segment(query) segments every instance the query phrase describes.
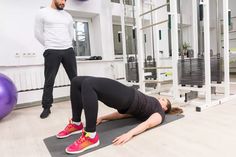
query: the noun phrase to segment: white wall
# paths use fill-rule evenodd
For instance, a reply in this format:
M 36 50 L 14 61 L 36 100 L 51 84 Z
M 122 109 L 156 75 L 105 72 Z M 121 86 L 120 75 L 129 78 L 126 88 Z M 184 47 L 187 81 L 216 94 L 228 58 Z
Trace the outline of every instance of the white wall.
M 30 65 L 43 64 L 43 59 L 42 54 L 44 50 L 43 48 L 34 37 L 34 22 L 35 16 L 37 12 L 40 8 L 40 6 L 49 6 L 51 2 L 50 0 L 23 0 L 19 1 L 11 0 L 1 0 L 0 5 L 0 18 L 1 22 L 0 29 L 0 66 Z M 93 13 L 94 17 L 88 17 L 92 19 L 92 26 L 93 30 L 91 30 L 92 36 L 94 41 L 92 46 L 94 47 L 92 55 L 102 55 L 104 60 L 109 60 L 114 58 L 114 54 L 112 32 L 112 17 L 111 13 L 110 0 L 90 0 L 85 2 L 81 2 L 76 0 L 67 1 L 65 9 L 77 12 L 79 12 L 81 16 Z
M 101 24 L 102 44 L 104 57 L 106 59 L 114 59 L 114 48 L 113 35 L 112 18 L 112 13 L 110 3 L 111 5 L 110 0 L 102 0 L 101 3 L 101 20 L 100 18 Z
M 111 9 L 112 7 L 111 11 L 112 9 L 112 15 L 116 16 L 120 16 L 121 14 L 121 8 L 119 3 L 111 3 Z
M 96 55 L 94 54 L 102 56 L 103 55 L 103 51 L 101 39 L 102 34 L 101 30 L 100 17 L 98 14 L 96 17 L 95 15 L 92 19 L 92 23 L 93 31 L 92 29 L 93 33 L 92 31 L 93 35 L 93 39 L 91 40 L 94 40 L 94 45 L 95 51 L 90 54 L 92 55 Z
M 34 19 L 35 15 L 41 4 L 46 4 L 46 0 L 38 1 L 26 0 L 22 1 L 8 0 L 1 0 L 0 5 L 0 22 L 1 20 L 0 29 L 0 66 L 13 65 L 19 65 L 38 64 L 42 62 L 42 55 L 43 48 L 36 40 L 33 33 Z M 19 55 L 17 58 L 17 52 Z M 33 57 L 33 52 L 35 54 Z
M 1 0 L 0 5 L 0 72 L 6 74 L 13 79 L 18 89 L 33 88 L 37 86 L 43 87 L 43 59 L 42 54 L 44 49 L 34 37 L 34 20 L 37 12 L 41 6 L 45 7 L 51 5 L 51 0 L 22 0 L 18 1 L 8 0 Z M 90 0 L 85 2 L 81 2 L 77 0 L 71 0 L 66 3 L 65 10 L 68 10 L 73 16 L 91 20 L 90 32 L 91 42 L 91 55 L 100 55 L 103 57 L 103 61 L 97 62 L 94 65 L 92 61 L 84 62 L 84 64 L 80 62 L 78 64 L 78 71 L 79 75 L 93 75 L 114 78 L 120 78 L 124 77 L 122 61 L 117 65 L 114 65 L 114 51 L 112 33 L 112 11 L 110 5 L 111 4 L 110 0 Z M 19 93 L 18 103 L 25 103 L 35 101 L 40 101 L 42 96 L 42 90 Z M 54 97 L 69 96 L 68 88 L 63 87 L 54 89 Z M 60 85 L 61 74 L 57 76 L 55 85 Z M 62 73 L 63 77 L 67 77 L 65 73 Z M 26 80 L 23 84 L 21 80 Z M 116 73 L 113 72 L 115 69 Z

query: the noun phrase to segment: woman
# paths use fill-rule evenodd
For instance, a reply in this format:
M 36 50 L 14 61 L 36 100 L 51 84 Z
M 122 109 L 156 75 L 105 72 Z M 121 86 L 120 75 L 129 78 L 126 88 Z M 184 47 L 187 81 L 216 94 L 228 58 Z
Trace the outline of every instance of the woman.
M 111 120 L 125 118 L 133 116 L 143 121 L 142 123 L 128 132 L 120 136 L 113 140 L 113 144 L 122 144 L 130 140 L 132 137 L 160 124 L 164 121 L 166 113 L 171 113 L 171 104 L 169 100 L 165 98 L 156 99 L 156 98 L 146 95 L 135 89 L 131 87 L 128 87 L 114 80 L 106 78 L 95 77 L 85 76 L 78 76 L 73 79 L 71 85 L 71 91 L 72 117 L 72 121 L 67 125 L 65 129 L 57 134 L 57 138 L 64 138 L 74 134 L 82 132 L 82 134 L 80 138 L 66 148 L 66 152 L 70 154 L 75 154 L 99 145 L 99 138 L 96 132 L 96 125 L 106 120 Z M 106 105 L 117 110 L 117 112 L 97 118 L 98 108 L 98 100 L 102 102 Z M 86 122 L 86 126 L 84 129 L 81 120 L 81 114 L 83 108 L 84 110 Z M 175 108 L 176 113 L 183 110 Z

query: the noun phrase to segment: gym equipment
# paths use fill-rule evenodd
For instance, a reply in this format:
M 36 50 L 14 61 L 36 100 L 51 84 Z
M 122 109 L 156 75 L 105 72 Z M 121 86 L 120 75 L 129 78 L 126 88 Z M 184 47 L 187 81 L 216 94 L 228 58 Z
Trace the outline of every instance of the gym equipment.
M 164 52 L 157 49 L 160 48 L 154 45 L 162 39 L 162 34 L 161 30 L 159 30 L 158 25 L 163 24 L 169 22 L 169 19 L 159 20 L 158 21 L 156 16 L 155 18 L 156 13 L 154 12 L 160 9 L 167 8 L 167 10 L 169 6 L 169 2 L 165 3 L 167 4 L 158 5 L 153 2 L 153 4 L 149 5 L 148 11 L 143 12 L 139 15 L 144 19 L 140 19 L 145 21 L 146 18 L 143 16 L 148 15 L 148 19 L 151 21 L 147 24 L 143 23 L 142 22 L 140 30 L 146 31 L 140 34 L 144 34 L 143 38 L 144 44 L 143 42 L 144 50 L 143 52 L 144 56 L 144 79 L 145 87 L 151 87 L 155 89 L 158 86 L 162 83 L 167 82 L 165 81 L 161 81 L 161 73 L 159 64 L 160 60 L 159 54 L 163 54 Z M 147 37 L 148 32 L 150 32 L 150 45 L 148 50 L 152 52 L 151 53 L 146 50 Z M 159 32 L 159 40 L 155 35 Z M 169 50 L 169 55 L 170 57 L 171 53 Z
M 130 57 L 129 57 L 126 64 L 125 63 L 126 71 L 126 80 L 129 82 L 139 82 L 138 67 L 138 65 L 137 58 L 136 58 L 132 56 Z
M 168 15 L 168 41 L 169 45 L 168 43 L 169 52 L 169 56 L 172 56 L 172 46 L 171 43 L 172 45 L 171 41 L 172 43 L 171 38 L 171 15 Z M 170 0 L 167 0 L 168 5 L 167 6 L 167 12 L 170 12 Z
M 105 122 L 97 126 L 96 130 L 99 135 L 100 139 L 100 145 L 94 148 L 90 149 L 78 154 L 73 155 L 69 155 L 65 153 L 65 148 L 76 140 L 80 135 L 80 134 L 70 136 L 70 137 L 63 139 L 58 139 L 54 136 L 49 137 L 43 140 L 48 149 L 52 157 L 76 157 L 96 150 L 101 149 L 112 144 L 112 142 L 115 138 L 124 133 L 135 127 L 141 122 L 134 118 L 129 118 L 127 119 L 123 119 Z M 184 117 L 184 115 L 166 115 L 165 121 L 160 125 L 164 125 Z
M 150 73 L 150 75 L 146 75 L 145 78 L 145 80 L 155 80 L 157 79 L 157 75 L 156 62 L 154 58 L 151 57 L 153 56 L 147 56 L 147 57 L 144 62 L 144 73 Z M 149 87 L 156 88 L 157 84 L 158 83 L 145 83 L 145 87 Z
M 191 91 L 186 93 L 185 92 L 185 97 L 184 102 L 186 102 L 190 100 L 194 99 L 198 97 L 198 91 Z M 211 94 L 216 94 L 216 87 L 211 87 Z
M 179 72 L 178 74 L 179 82 L 182 86 L 189 85 L 193 86 L 196 85 L 199 87 L 202 87 L 205 83 L 205 79 L 204 62 L 204 58 L 193 58 L 192 60 L 191 56 L 189 59 L 182 59 L 178 60 L 178 68 Z M 217 83 L 221 83 L 223 79 L 223 69 L 222 71 L 223 66 L 223 62 L 222 58 L 218 58 L 217 56 L 212 56 L 211 59 L 211 81 L 216 81 Z
M 100 56 L 92 56 L 87 59 L 85 60 L 102 60 L 102 57 Z
M 178 76 L 179 84 L 183 85 L 181 86 L 190 85 L 192 86 L 197 85 L 198 87 L 202 87 L 203 86 L 205 82 L 204 81 L 205 76 L 204 73 L 204 59 L 200 58 L 195 58 L 193 59 L 182 59 L 178 60 Z
M 188 51 L 186 56 L 190 58 L 188 59 L 184 59 L 183 53 L 181 53 L 181 58 L 178 62 L 178 66 L 179 72 L 178 74 L 179 82 L 182 86 L 189 85 L 193 86 L 196 85 L 201 88 L 205 83 L 205 70 L 204 65 L 205 67 L 204 60 L 204 54 L 203 56 L 204 48 L 204 30 L 203 19 L 204 21 L 203 12 L 203 4 L 200 4 L 200 2 L 198 2 L 199 7 L 198 12 L 198 19 L 199 43 L 199 47 L 198 58 L 193 58 L 192 60 L 193 54 L 193 50 Z M 219 29 L 218 22 L 216 22 L 217 44 L 217 54 L 213 56 L 213 51 L 209 52 L 211 55 L 210 61 L 211 63 L 211 81 L 216 81 L 217 83 L 221 83 L 223 79 L 223 60 L 220 56 L 221 48 L 220 50 L 221 45 L 218 38 L 219 38 L 220 33 Z M 217 21 L 219 17 L 218 14 L 218 1 L 216 1 L 217 3 L 217 20 L 216 18 Z
M 154 29 L 152 24 L 154 23 L 153 20 L 153 13 L 151 11 L 153 11 L 152 5 L 151 4 L 150 8 L 151 21 L 150 20 L 151 26 L 150 24 L 151 32 L 152 49 L 152 56 L 150 55 L 146 56 L 146 44 L 147 40 L 146 38 L 146 34 L 144 34 L 144 59 L 145 57 L 144 64 L 144 68 L 147 68 L 145 69 L 144 69 L 144 73 L 148 73 L 148 72 L 152 74 L 148 76 L 145 76 L 145 79 L 152 79 L 156 80 L 157 78 L 157 70 L 155 69 L 151 69 L 152 67 L 156 67 L 155 55 L 154 42 L 155 42 L 154 39 Z M 154 86 L 155 89 L 156 84 L 146 84 L 146 86 Z
M 132 50 L 131 52 L 127 52 L 127 63 L 125 65 L 126 76 L 126 80 L 129 82 L 139 82 L 139 74 L 138 69 L 137 52 L 137 46 L 136 27 L 134 8 L 134 1 L 132 1 L 132 15 L 133 20 L 132 35 Z M 124 6 L 125 8 L 125 5 Z
M 143 71 L 146 73 L 147 72 L 148 74 L 148 72 L 152 74 L 150 75 L 145 76 L 145 79 L 152 79 L 156 80 L 157 78 L 157 74 L 156 70 L 155 66 L 156 68 L 156 63 L 155 59 L 152 58 L 152 56 L 147 56 L 147 59 L 145 59 L 144 66 L 144 68 L 147 68 Z M 152 66 L 153 68 L 153 69 L 151 68 Z
M 17 92 L 16 88 L 14 84 L 11 80 L 11 79 L 9 78 L 5 75 L 0 73 L 0 120 L 9 114 L 13 109 L 17 102 Z
M 190 100 L 194 99 L 198 97 L 198 92 L 196 91 L 191 91 L 187 93 L 185 93 L 185 97 L 184 102 L 186 102 Z
M 178 75 L 179 71 L 177 66 L 179 57 L 177 53 L 172 54 L 173 58 L 172 63 L 174 64 L 173 69 L 173 93 L 174 99 L 178 100 L 180 97 L 180 91 L 198 91 L 204 94 L 205 101 L 200 101 L 196 107 L 196 111 L 202 111 L 217 105 L 219 105 L 229 101 L 235 100 L 236 96 L 235 94 L 230 94 L 229 56 L 229 18 L 228 14 L 229 6 L 229 0 L 225 0 L 220 2 L 223 3 L 222 11 L 223 21 L 223 34 L 221 34 L 223 41 L 220 47 L 220 51 L 215 50 L 219 53 L 223 52 L 221 57 L 225 58 L 223 62 L 224 62 L 223 66 L 224 70 L 224 84 L 218 85 L 211 83 L 210 75 L 211 77 L 211 69 L 216 68 L 211 66 L 211 58 L 210 54 L 211 50 L 210 46 L 213 41 L 211 41 L 210 30 L 210 25 L 211 21 L 210 17 L 215 17 L 210 15 L 210 6 L 209 2 L 215 2 L 217 1 L 202 0 L 199 2 L 193 1 L 197 3 L 192 3 L 192 15 L 193 21 L 192 25 L 194 29 L 193 34 L 194 39 L 197 43 L 197 37 L 201 35 L 196 30 L 200 27 L 195 27 L 197 23 L 199 17 L 197 13 L 198 4 L 203 4 L 202 8 L 203 12 L 203 17 L 204 31 L 203 38 L 199 39 L 201 43 L 204 42 L 204 47 L 203 51 L 204 52 L 200 51 L 198 46 L 194 44 L 195 53 L 194 57 L 197 57 L 196 53 L 202 52 L 204 56 L 199 55 L 199 58 L 204 57 L 205 61 L 204 66 L 205 79 L 205 83 L 204 88 L 186 87 L 179 87 Z M 178 20 L 177 5 L 176 1 L 171 1 L 172 25 L 171 24 L 172 32 L 172 48 L 173 52 L 179 52 L 178 45 Z M 211 88 L 212 86 L 219 87 L 223 87 L 224 89 L 223 97 L 216 99 L 212 97 Z M 221 60 L 219 55 L 215 57 L 219 60 Z

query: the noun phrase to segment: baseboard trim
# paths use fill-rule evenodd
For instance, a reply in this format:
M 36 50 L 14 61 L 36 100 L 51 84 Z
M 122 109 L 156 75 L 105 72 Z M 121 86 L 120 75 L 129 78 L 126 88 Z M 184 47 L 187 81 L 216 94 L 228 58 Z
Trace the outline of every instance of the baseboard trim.
M 27 103 L 17 104 L 14 109 L 14 110 L 26 108 L 37 106 L 41 106 L 41 104 L 42 106 L 41 101 L 36 101 L 34 102 Z M 56 103 L 70 100 L 70 98 L 71 97 L 67 96 L 66 97 L 54 98 L 54 103 Z

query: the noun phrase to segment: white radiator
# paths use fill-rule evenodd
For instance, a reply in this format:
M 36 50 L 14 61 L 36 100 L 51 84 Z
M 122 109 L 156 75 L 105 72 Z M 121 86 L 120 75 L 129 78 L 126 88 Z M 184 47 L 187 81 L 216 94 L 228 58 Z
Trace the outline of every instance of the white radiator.
M 35 68 L 29 69 L 28 68 L 11 71 L 9 71 L 6 73 L 4 74 L 11 78 L 14 83 L 16 86 L 18 91 L 20 92 L 36 90 L 43 89 L 44 83 L 44 71 L 43 67 L 39 67 Z M 60 87 L 69 86 L 70 84 L 70 82 L 65 71 L 63 67 L 61 67 L 58 72 L 57 75 L 54 86 L 55 88 Z

